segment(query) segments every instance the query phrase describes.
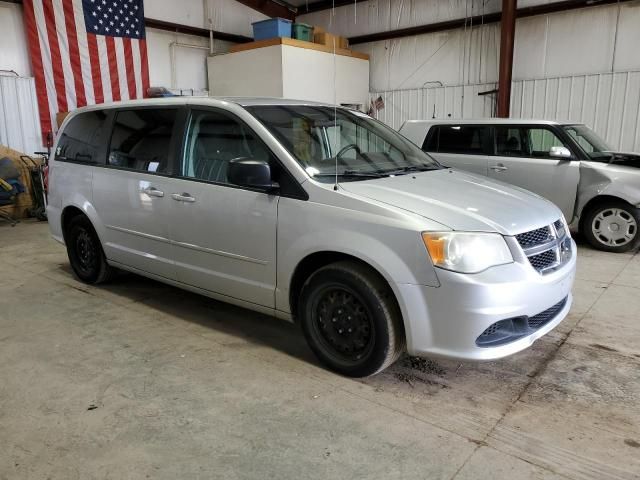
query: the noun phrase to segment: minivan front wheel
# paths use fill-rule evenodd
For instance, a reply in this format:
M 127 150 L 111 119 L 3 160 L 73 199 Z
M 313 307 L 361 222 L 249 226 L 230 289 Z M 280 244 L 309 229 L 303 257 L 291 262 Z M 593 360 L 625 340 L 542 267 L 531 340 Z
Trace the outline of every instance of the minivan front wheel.
M 640 244 L 640 235 L 638 229 L 640 222 L 640 210 L 622 201 L 608 201 L 594 207 L 587 214 L 583 223 L 583 232 L 588 242 L 595 248 L 606 251 L 620 253 L 632 250 Z
M 98 237 L 90 221 L 85 216 L 79 215 L 71 220 L 65 236 L 65 241 L 70 264 L 75 274 L 81 281 L 91 284 L 96 284 L 104 282 L 112 277 L 114 269 L 108 265 Z
M 382 279 L 365 267 L 354 262 L 345 261 L 328 265 L 313 273 L 303 287 L 299 305 L 299 317 L 302 328 L 309 345 L 321 362 L 334 371 L 353 377 L 362 377 L 375 374 L 393 363 L 403 351 L 404 346 L 399 309 L 389 288 Z

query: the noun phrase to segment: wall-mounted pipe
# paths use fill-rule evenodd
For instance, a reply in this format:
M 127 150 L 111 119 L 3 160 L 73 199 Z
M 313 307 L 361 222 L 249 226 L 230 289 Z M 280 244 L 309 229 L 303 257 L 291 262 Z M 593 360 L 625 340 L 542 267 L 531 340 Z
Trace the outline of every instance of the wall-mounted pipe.
M 209 51 L 211 47 L 204 46 L 200 45 L 195 45 L 183 43 L 176 41 L 169 43 L 170 52 L 171 74 L 171 88 L 174 89 L 178 88 L 177 85 L 176 60 L 175 51 L 176 47 L 184 48 L 188 48 Z

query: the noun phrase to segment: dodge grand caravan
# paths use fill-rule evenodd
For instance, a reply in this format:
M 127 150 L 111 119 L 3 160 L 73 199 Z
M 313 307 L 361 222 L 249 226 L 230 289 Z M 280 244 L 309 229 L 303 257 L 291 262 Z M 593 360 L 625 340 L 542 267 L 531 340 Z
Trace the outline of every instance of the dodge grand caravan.
M 108 280 L 116 268 L 126 270 L 215 298 L 299 323 L 312 350 L 326 366 L 348 376 L 365 376 L 381 371 L 407 350 L 410 354 L 472 360 L 497 359 L 523 350 L 560 323 L 570 310 L 576 261 L 575 246 L 559 208 L 536 195 L 474 175 L 445 168 L 399 134 L 362 113 L 328 105 L 272 99 L 197 99 L 173 98 L 95 106 L 77 110 L 66 119 L 57 138 L 51 162 L 49 216 L 52 235 L 65 244 L 74 274 L 83 281 L 94 284 Z
M 640 243 L 640 154 L 615 152 L 586 125 L 560 122 L 494 118 L 478 120 L 417 120 L 405 122 L 400 132 L 445 165 L 480 174 L 518 186 L 539 194 L 555 203 L 562 211 L 572 226 L 579 230 L 594 248 L 614 252 L 623 252 L 635 249 Z

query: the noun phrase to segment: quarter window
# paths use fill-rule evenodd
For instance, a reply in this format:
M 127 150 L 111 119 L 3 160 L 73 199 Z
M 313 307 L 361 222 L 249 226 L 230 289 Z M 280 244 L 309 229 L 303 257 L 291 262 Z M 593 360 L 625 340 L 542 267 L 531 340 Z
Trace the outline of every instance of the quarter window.
M 465 125 L 440 125 L 432 128 L 423 146 L 423 150 L 430 152 L 446 153 L 473 154 L 483 155 L 485 151 L 484 145 L 486 136 L 486 127 Z
M 271 156 L 266 147 L 247 126 L 227 115 L 216 111 L 194 111 L 188 133 L 186 153 L 181 168 L 181 176 L 219 183 L 228 183 L 227 174 L 228 166 L 230 161 L 241 157 L 270 161 Z
M 100 163 L 104 163 L 104 157 L 99 158 L 101 145 L 101 141 L 107 118 L 107 112 L 100 110 L 95 110 L 80 114 L 71 119 L 62 133 L 56 151 L 56 159 L 92 164 Z
M 125 168 L 143 172 L 162 173 L 168 173 L 172 135 L 177 113 L 177 109 L 138 109 L 119 111 L 116 116 L 112 132 L 108 160 L 110 166 Z

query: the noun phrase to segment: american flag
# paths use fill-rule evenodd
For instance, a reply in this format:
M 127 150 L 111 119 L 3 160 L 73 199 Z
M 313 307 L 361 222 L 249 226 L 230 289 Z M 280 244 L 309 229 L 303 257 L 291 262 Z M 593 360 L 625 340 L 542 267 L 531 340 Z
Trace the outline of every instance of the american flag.
M 143 98 L 149 87 L 149 74 L 145 33 L 143 0 L 24 0 L 24 13 L 31 60 L 35 78 L 43 139 L 56 128 L 55 118 L 58 112 L 66 112 L 87 105 L 130 99 Z

